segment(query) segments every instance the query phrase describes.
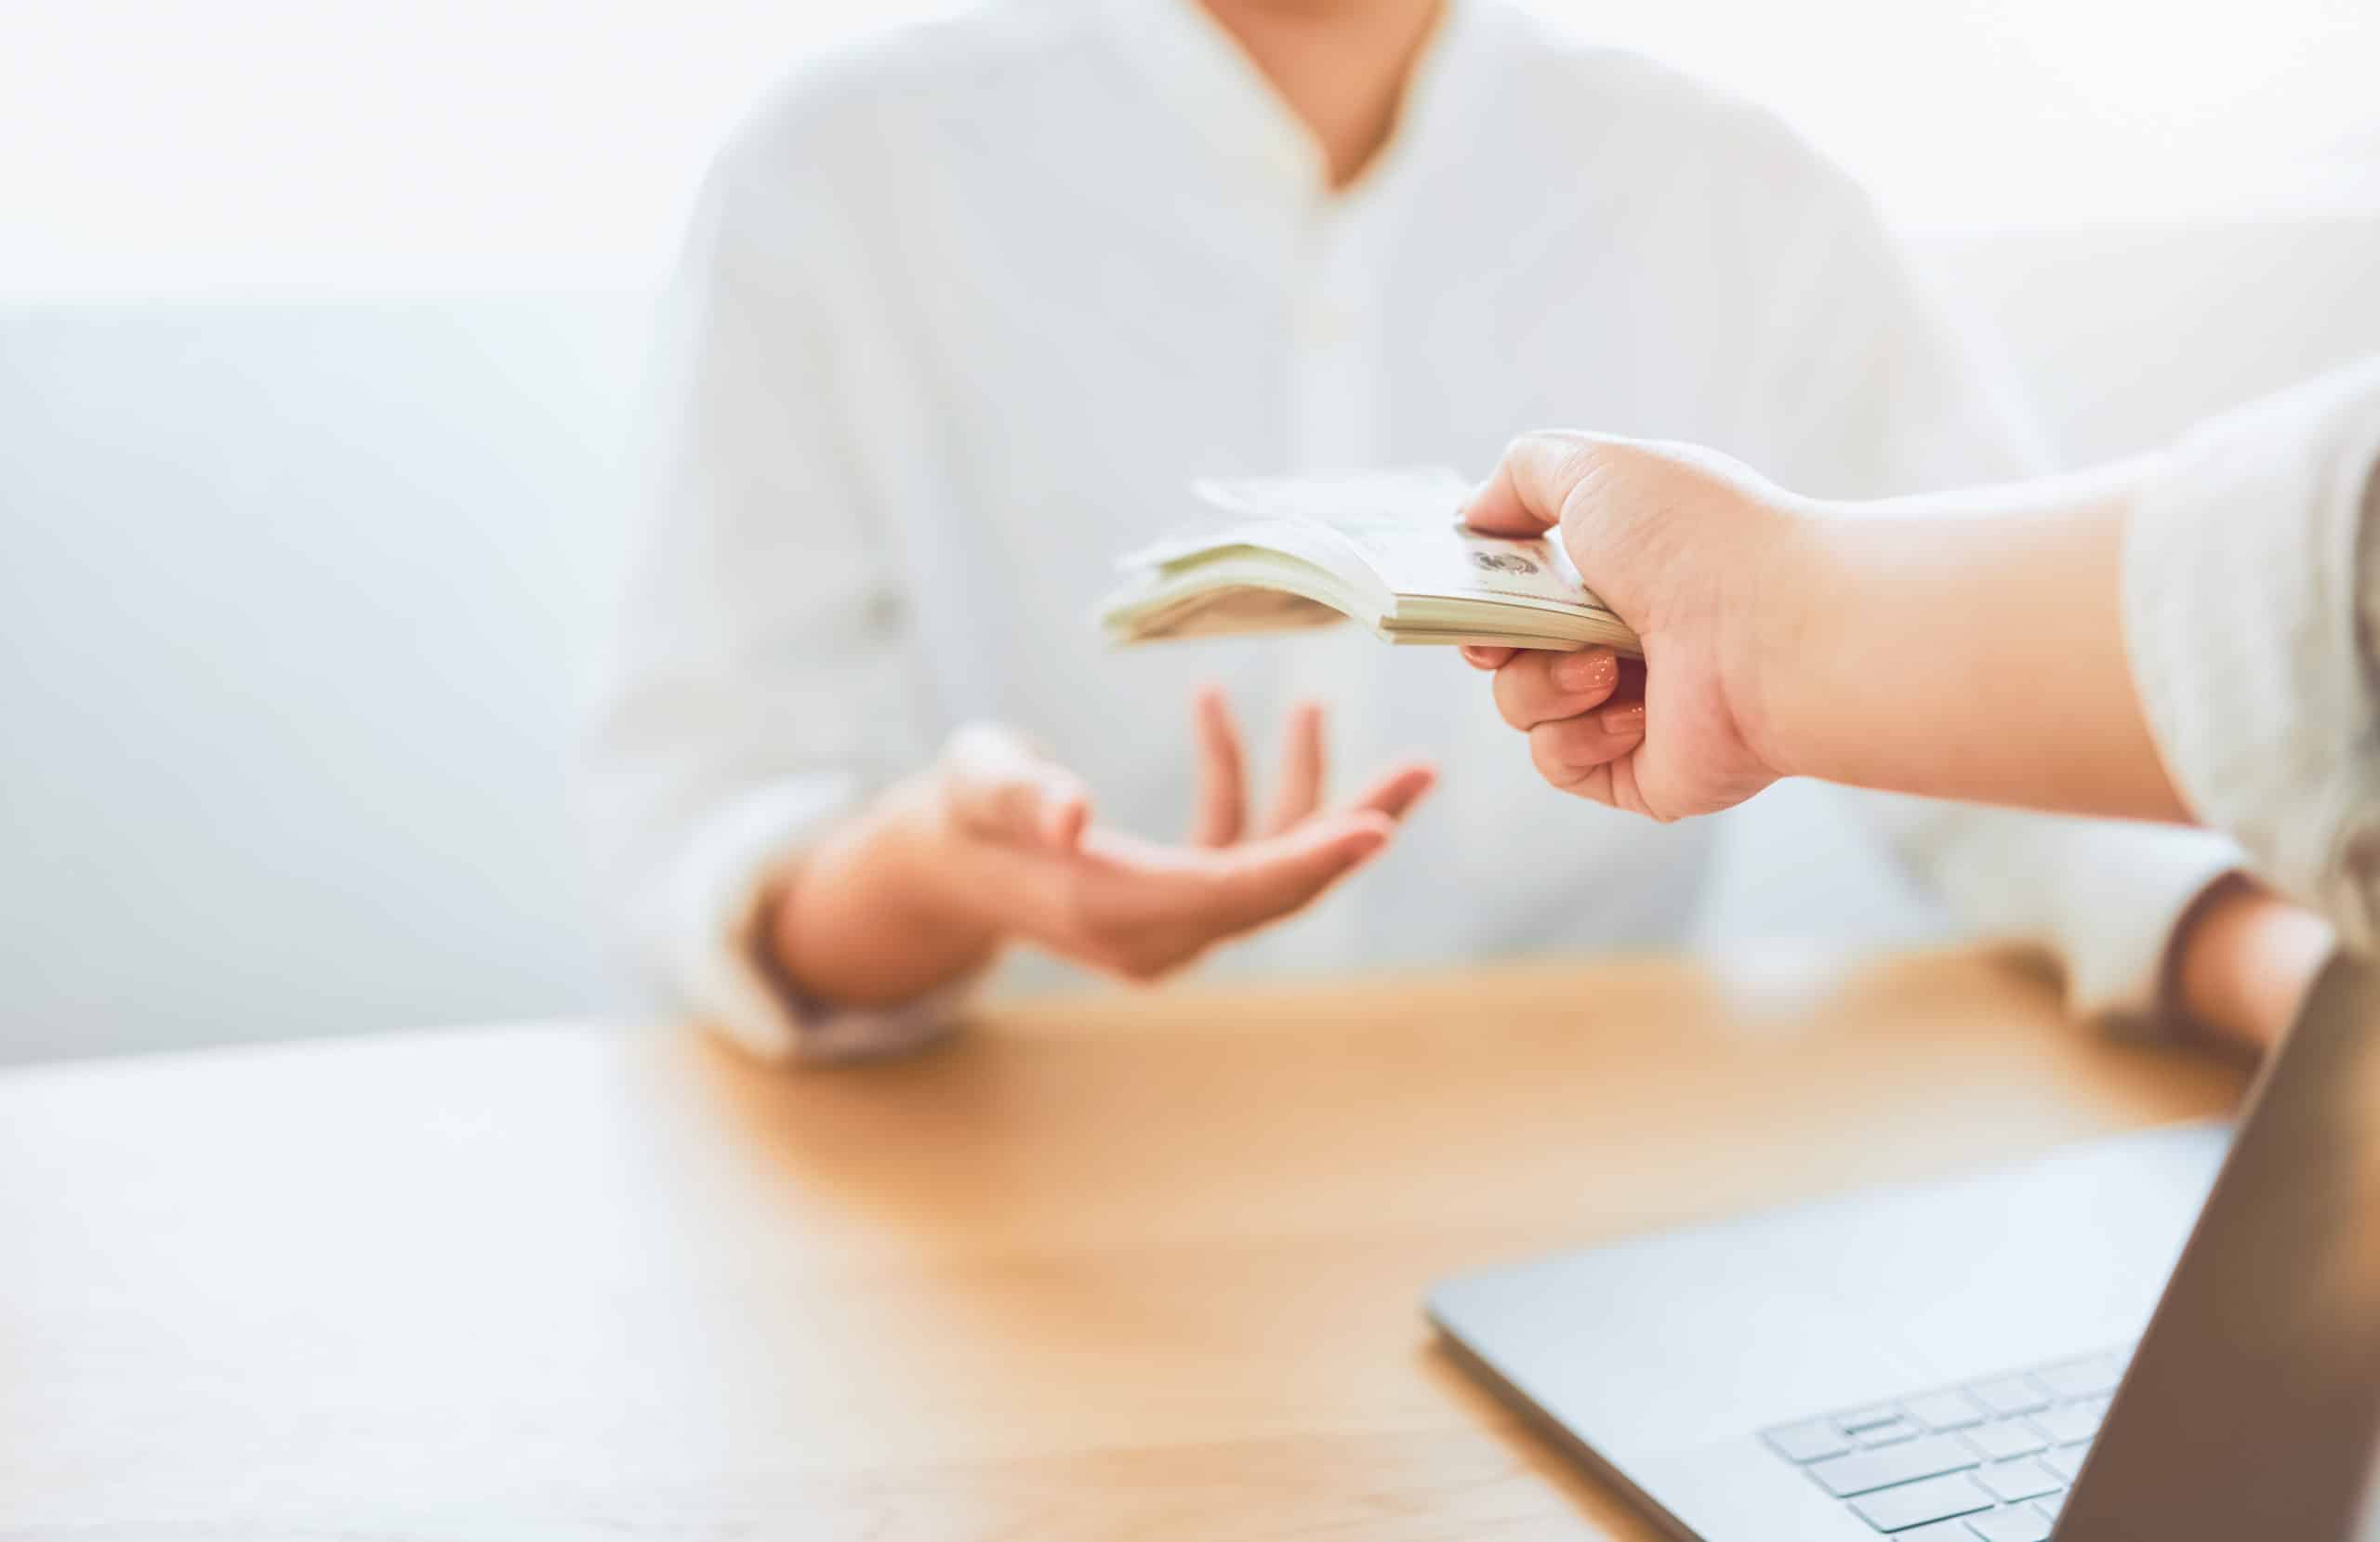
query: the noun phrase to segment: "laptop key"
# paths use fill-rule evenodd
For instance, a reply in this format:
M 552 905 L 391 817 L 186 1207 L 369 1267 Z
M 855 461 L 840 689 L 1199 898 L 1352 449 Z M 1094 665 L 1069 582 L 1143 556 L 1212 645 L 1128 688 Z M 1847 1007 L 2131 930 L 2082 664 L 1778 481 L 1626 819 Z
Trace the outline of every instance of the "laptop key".
M 2040 1457 L 2041 1463 L 2069 1484 L 2076 1481 L 2088 1449 L 2088 1445 L 2074 1445 L 2056 1449 Z
M 1903 1531 L 1894 1535 L 1893 1542 L 1976 1542 L 1975 1535 L 1963 1521 L 1954 1519 L 1931 1523 L 1913 1530 Z
M 2015 1375 L 1970 1384 L 1964 1390 L 1995 1414 L 2007 1417 L 2030 1413 L 2046 1406 L 2052 1400 L 2026 1376 Z
M 1977 1466 L 1977 1456 L 1954 1436 L 1932 1435 L 1892 1445 L 1813 1462 L 1805 1469 L 1834 1496 L 1844 1497 Z
M 2050 1443 L 2041 1431 L 2022 1418 L 2012 1418 L 1985 1424 L 1963 1431 L 1961 1436 L 1985 1456 L 1996 1460 L 2030 1455 L 2043 1450 Z
M 2106 1398 L 2094 1398 L 2085 1401 L 2056 1405 L 2039 1411 L 2030 1417 L 2030 1423 L 2045 1436 L 2049 1444 L 2068 1444 L 2089 1441 L 2096 1437 L 2109 1403 Z
M 1901 1417 L 1897 1405 L 1886 1404 L 1876 1405 L 1838 1416 L 1835 1422 L 1847 1434 L 1858 1436 L 1862 1430 L 1894 1422 Z
M 2047 1542 L 2053 1528 L 2051 1521 L 2030 1506 L 2019 1509 L 2003 1509 L 1969 1517 L 1963 1523 L 1970 1529 L 1971 1535 L 1986 1542 Z
M 2056 1492 L 2066 1486 L 2065 1482 L 2031 1458 L 1992 1464 L 1975 1472 L 1973 1476 L 2001 1499 L 2012 1502 L 2024 1500 Z
M 1907 1416 L 1933 1431 L 1964 1429 L 1981 1422 L 1987 1416 L 1981 1407 L 1961 1391 L 1951 1390 L 1907 1400 L 1903 1406 Z
M 2060 1399 L 2079 1399 L 2111 1393 L 2121 1381 L 2122 1364 L 2113 1357 L 2101 1355 L 2067 1363 L 2032 1373 L 2036 1379 Z
M 1852 1509 L 1879 1532 L 1903 1533 L 1924 1524 L 1992 1509 L 1992 1499 L 1964 1474 L 1954 1473 L 1877 1491 L 1850 1500 Z
M 1851 1450 L 1851 1443 L 1828 1421 L 1815 1420 L 1765 1431 L 1765 1438 L 1770 1445 L 1788 1459 L 1799 1464 L 1842 1455 Z
M 1896 1418 L 1890 1421 L 1860 1430 L 1854 1436 L 1858 1444 L 1864 1447 L 1883 1446 L 1915 1438 L 1923 1432 L 1918 1425 L 1906 1418 Z

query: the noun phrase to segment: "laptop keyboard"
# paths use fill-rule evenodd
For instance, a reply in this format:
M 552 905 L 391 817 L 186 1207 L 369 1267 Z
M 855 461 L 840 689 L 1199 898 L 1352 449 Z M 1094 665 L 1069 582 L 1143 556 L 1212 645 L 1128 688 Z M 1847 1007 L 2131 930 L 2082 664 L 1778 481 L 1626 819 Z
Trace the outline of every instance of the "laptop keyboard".
M 1763 1431 L 1765 1443 L 1871 1526 L 1900 1542 L 2045 1542 L 2122 1373 L 2129 1350 L 2068 1360 L 1798 1422 Z

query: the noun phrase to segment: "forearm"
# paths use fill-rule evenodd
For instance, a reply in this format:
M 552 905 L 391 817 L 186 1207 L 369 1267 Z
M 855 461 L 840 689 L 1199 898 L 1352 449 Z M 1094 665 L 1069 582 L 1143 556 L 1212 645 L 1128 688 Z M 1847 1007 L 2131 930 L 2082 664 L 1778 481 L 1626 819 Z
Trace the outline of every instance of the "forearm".
M 2149 735 L 2127 659 L 2120 603 L 2124 532 L 2136 472 L 2122 469 L 2097 477 L 1881 505 L 1821 507 L 1801 522 L 1780 603 L 1790 617 L 1762 691 L 1761 729 L 1781 771 L 1902 792 L 2079 813 L 2177 820 L 2188 817 Z
M 790 871 L 767 901 L 755 942 L 769 953 L 765 961 L 788 988 L 840 1008 L 867 1008 L 900 1005 L 961 978 L 988 962 L 1002 935 L 988 907 L 972 901 L 942 859 L 950 845 L 937 802 L 921 784 L 900 784 L 826 836 Z

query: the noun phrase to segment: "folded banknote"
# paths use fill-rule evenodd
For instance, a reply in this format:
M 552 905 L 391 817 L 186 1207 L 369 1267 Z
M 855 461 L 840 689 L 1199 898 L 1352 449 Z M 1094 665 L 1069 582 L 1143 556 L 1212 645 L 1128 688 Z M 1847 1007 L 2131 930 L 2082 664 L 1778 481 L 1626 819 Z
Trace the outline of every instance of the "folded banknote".
M 1465 530 L 1459 517 L 1474 485 L 1451 470 L 1432 468 L 1199 483 L 1194 490 L 1210 518 L 1119 560 L 1121 583 L 1098 607 L 1099 625 L 1114 643 L 1286 631 L 1355 620 L 1393 643 L 1501 645 L 1561 651 L 1602 644 L 1633 654 L 1639 650 L 1633 632 L 1590 591 L 1555 540 L 1492 537 Z

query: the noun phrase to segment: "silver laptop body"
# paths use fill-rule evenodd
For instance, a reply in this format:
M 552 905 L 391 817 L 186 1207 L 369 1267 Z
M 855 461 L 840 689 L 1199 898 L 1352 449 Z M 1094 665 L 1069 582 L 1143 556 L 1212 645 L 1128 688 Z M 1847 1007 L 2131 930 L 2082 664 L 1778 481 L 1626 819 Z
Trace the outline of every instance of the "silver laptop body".
M 2335 963 L 2259 1082 L 2234 1140 L 2220 1125 L 2185 1126 L 2071 1147 L 2023 1166 L 1936 1184 L 1871 1192 L 1461 1276 L 1433 1293 L 1428 1312 L 1457 1355 L 1677 1535 L 1717 1542 L 2039 1542 L 2043 1539 L 2358 1539 L 2380 1426 L 2380 987 L 2364 967 Z

